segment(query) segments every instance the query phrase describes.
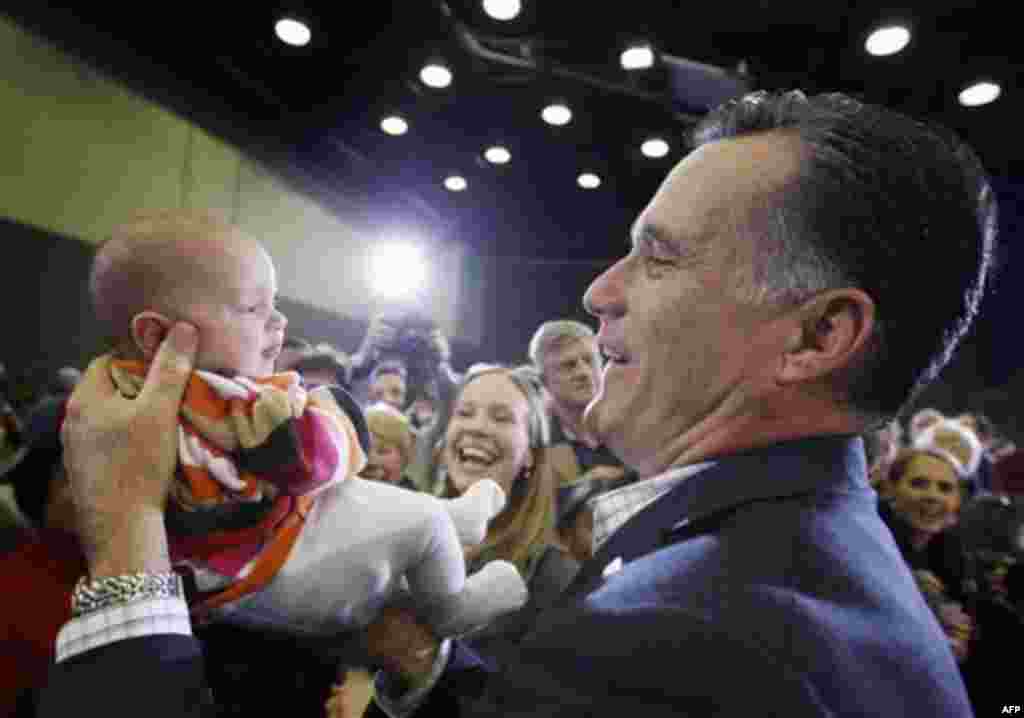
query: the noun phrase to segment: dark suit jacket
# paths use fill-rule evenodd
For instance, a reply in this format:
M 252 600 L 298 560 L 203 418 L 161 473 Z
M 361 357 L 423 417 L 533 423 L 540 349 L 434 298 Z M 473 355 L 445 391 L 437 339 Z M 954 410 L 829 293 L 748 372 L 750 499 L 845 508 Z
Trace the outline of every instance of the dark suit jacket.
M 418 715 L 435 715 L 454 706 L 453 695 L 486 687 L 473 713 L 512 716 L 786 716 L 971 716 L 963 684 L 945 637 L 920 594 L 876 508 L 876 496 L 867 483 L 862 443 L 854 437 L 819 437 L 725 457 L 644 509 L 611 537 L 585 567 L 558 605 L 541 615 L 517 658 L 498 676 L 482 677 L 481 665 L 464 646 L 455 651 L 446 674 Z M 156 663 L 160 637 L 112 645 L 56 669 L 50 691 L 56 708 L 64 686 L 89 670 L 93 687 L 118 685 L 129 654 L 150 647 L 148 661 Z M 151 681 L 178 681 L 188 687 L 191 674 L 172 661 L 181 676 L 158 672 Z M 621 571 L 605 576 L 605 566 L 622 561 Z M 65 715 L 58 707 L 45 715 Z M 101 705 L 109 716 L 109 700 Z

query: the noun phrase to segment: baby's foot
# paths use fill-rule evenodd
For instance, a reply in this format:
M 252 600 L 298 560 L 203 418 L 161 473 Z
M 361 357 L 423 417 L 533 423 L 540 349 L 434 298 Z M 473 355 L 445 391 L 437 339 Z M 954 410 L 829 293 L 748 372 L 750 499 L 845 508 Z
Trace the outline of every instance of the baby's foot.
M 451 517 L 462 545 L 476 545 L 483 541 L 487 531 L 488 522 L 504 508 L 506 500 L 505 493 L 497 483 L 490 479 L 482 479 L 469 488 L 462 496 L 444 501 L 446 509 Z
M 513 564 L 499 559 L 488 563 L 478 572 L 468 577 L 464 589 L 443 614 L 435 619 L 433 627 L 437 635 L 444 637 L 461 635 L 490 623 L 499 617 L 523 607 L 528 598 L 528 590 L 521 576 Z

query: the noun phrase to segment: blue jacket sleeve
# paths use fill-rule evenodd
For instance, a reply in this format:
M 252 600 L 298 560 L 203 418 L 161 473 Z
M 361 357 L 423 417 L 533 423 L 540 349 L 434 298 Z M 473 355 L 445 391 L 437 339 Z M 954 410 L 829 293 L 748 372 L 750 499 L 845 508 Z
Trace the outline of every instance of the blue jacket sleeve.
M 136 718 L 142 714 L 150 718 L 212 718 L 218 714 L 204 676 L 204 667 L 200 644 L 194 637 L 181 635 L 152 635 L 108 644 L 53 665 L 47 687 L 40 693 L 38 714 L 39 718 L 64 718 L 70 715 L 103 716 L 107 718 Z

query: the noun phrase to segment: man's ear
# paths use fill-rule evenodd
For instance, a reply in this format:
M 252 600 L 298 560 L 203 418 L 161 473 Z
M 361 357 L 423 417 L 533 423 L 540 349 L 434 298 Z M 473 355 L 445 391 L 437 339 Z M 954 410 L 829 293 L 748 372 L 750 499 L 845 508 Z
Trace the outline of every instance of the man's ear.
M 797 323 L 788 339 L 778 377 L 781 384 L 794 384 L 813 381 L 854 366 L 860 359 L 874 329 L 876 312 L 873 300 L 861 290 L 850 288 L 821 293 L 807 302 L 798 311 Z
M 162 314 L 147 310 L 134 316 L 131 323 L 132 337 L 135 345 L 143 355 L 147 361 L 152 359 L 172 326 L 172 322 Z

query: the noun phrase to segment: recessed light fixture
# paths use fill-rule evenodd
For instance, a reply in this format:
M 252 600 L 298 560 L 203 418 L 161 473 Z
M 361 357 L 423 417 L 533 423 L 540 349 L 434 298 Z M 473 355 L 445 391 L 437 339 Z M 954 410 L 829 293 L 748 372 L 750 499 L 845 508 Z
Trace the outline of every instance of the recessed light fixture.
M 394 115 L 383 118 L 380 125 L 382 131 L 389 135 L 398 136 L 405 134 L 408 130 L 408 123 L 400 116 Z
M 865 48 L 869 54 L 876 56 L 886 56 L 896 54 L 905 48 L 910 40 L 910 32 L 905 26 L 894 25 L 877 29 L 866 39 Z
M 568 124 L 572 118 L 572 113 L 569 107 L 560 103 L 555 103 L 545 107 L 542 111 L 541 115 L 544 121 L 553 126 L 562 126 Z
M 450 192 L 459 192 L 464 191 L 467 187 L 467 182 L 464 177 L 457 175 L 448 176 L 444 181 L 444 185 Z
M 511 155 L 508 149 L 502 146 L 492 146 L 485 151 L 484 156 L 487 161 L 493 164 L 505 164 L 509 162 L 511 158 Z
M 513 19 L 518 16 L 521 10 L 521 4 L 520 0 L 483 0 L 482 6 L 487 15 L 494 19 L 501 21 L 508 21 Z
M 998 84 L 987 81 L 982 81 L 970 85 L 960 92 L 959 97 L 959 101 L 963 106 L 972 107 L 984 105 L 995 101 L 1001 95 L 1001 88 Z
M 636 45 L 627 49 L 621 54 L 620 61 L 623 68 L 627 70 L 634 70 L 650 68 L 654 62 L 654 54 L 652 48 L 648 45 Z
M 292 46 L 304 46 L 310 42 L 311 36 L 311 32 L 308 26 L 301 22 L 292 18 L 284 18 L 277 21 L 275 25 L 275 30 L 276 34 L 281 41 Z
M 641 147 L 641 151 L 646 157 L 653 158 L 660 158 L 666 156 L 669 151 L 669 145 L 664 139 L 658 138 L 650 138 L 643 143 Z
M 579 175 L 577 182 L 580 187 L 586 189 L 594 189 L 600 186 L 601 182 L 600 178 L 595 173 L 586 172 Z
M 429 87 L 440 89 L 448 87 L 452 81 L 452 73 L 447 66 L 437 63 L 429 63 L 423 67 L 420 73 L 420 78 L 423 83 Z

